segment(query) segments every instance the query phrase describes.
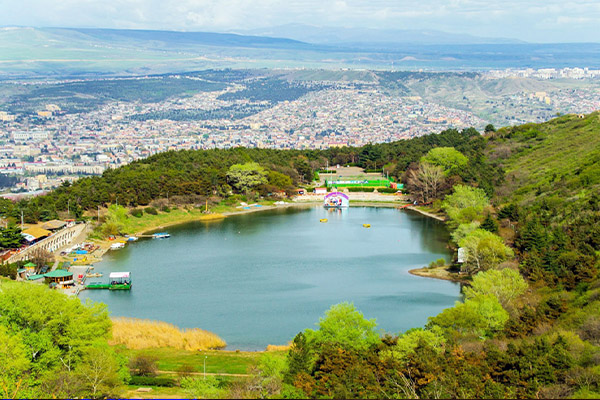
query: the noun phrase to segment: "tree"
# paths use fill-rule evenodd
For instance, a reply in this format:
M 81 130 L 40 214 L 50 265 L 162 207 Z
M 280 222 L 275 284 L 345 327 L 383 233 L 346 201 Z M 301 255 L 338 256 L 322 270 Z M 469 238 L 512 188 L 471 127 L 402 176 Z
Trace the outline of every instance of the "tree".
M 249 163 L 241 164 L 235 164 L 230 167 L 227 173 L 227 178 L 234 188 L 241 192 L 247 193 L 256 186 L 267 183 L 267 174 L 264 168 L 254 161 Z
M 498 233 L 498 224 L 494 218 L 488 213 L 486 217 L 482 223 L 481 224 L 481 229 L 483 229 L 493 233 Z
M 21 233 L 21 229 L 16 225 L 10 225 L 5 228 L 0 228 L 0 249 L 10 249 L 19 248 L 23 242 L 24 238 Z
M 478 221 L 474 221 L 467 224 L 460 224 L 454 231 L 451 235 L 452 239 L 454 243 L 459 244 L 462 239 L 463 239 L 476 230 L 480 227 L 480 223 Z
M 27 355 L 27 351 L 23 343 L 18 335 L 10 334 L 6 327 L 0 325 L 0 394 L 2 398 L 9 399 L 26 397 L 22 393 L 26 387 L 28 379 L 28 371 L 30 367 L 30 361 Z
M 413 354 L 419 345 L 425 344 L 439 353 L 443 352 L 446 341 L 443 330 L 437 326 L 432 326 L 431 329 L 427 329 L 417 328 L 409 330 L 399 337 L 396 344 L 381 353 L 382 358 L 390 357 L 402 362 L 406 361 L 407 357 L 411 354 Z
M 502 330 L 509 318 L 509 314 L 502 306 L 496 297 L 492 295 L 479 295 L 460 303 L 458 301 L 454 307 L 446 309 L 441 313 L 434 317 L 429 318 L 428 327 L 438 326 L 445 329 L 451 329 L 466 333 L 472 333 L 481 336 L 491 337 L 496 333 Z
M 102 398 L 116 394 L 114 389 L 121 383 L 118 371 L 119 367 L 113 350 L 105 343 L 97 343 L 85 349 L 82 361 L 78 366 L 75 373 L 83 383 L 84 393 L 90 393 L 92 398 Z
M 472 272 L 480 270 L 486 270 L 497 267 L 500 263 L 513 256 L 513 251 L 503 243 L 502 238 L 488 231 L 480 229 L 476 229 L 458 243 L 464 249 L 465 255 L 465 260 L 463 264 L 463 270 L 466 272 Z
M 109 206 L 107 212 L 104 223 L 102 226 L 102 230 L 105 235 L 117 235 L 122 233 L 128 218 L 127 211 L 125 207 L 114 204 Z
M 511 309 L 515 300 L 527 290 L 528 286 L 526 282 L 519 272 L 509 268 L 505 268 L 501 270 L 490 270 L 480 272 L 474 276 L 470 287 L 465 287 L 464 292 L 466 299 L 471 299 L 481 295 L 494 295 L 505 309 Z
M 489 123 L 491 124 L 486 125 L 484 129 L 485 134 L 489 134 L 489 133 L 497 131 L 493 124 Z
M 407 182 L 409 190 L 416 195 L 418 200 L 425 203 L 436 198 L 441 187 L 444 181 L 444 173 L 441 167 L 427 163 L 421 163 L 417 170 L 410 170 L 408 173 L 408 177 Z
M 305 334 L 310 347 L 314 350 L 325 344 L 329 344 L 344 349 L 348 349 L 358 351 L 362 351 L 379 342 L 379 335 L 376 329 L 377 324 L 374 319 L 368 320 L 350 303 L 345 302 L 332 306 L 329 310 L 325 312 L 325 317 L 320 319 L 318 331 L 307 329 Z
M 40 269 L 44 266 L 48 266 L 52 264 L 55 259 L 54 255 L 50 252 L 46 250 L 41 248 L 37 248 L 31 252 L 30 261 L 36 264 L 37 268 Z
M 456 227 L 461 224 L 466 224 L 482 218 L 484 209 L 489 206 L 489 200 L 485 192 L 481 189 L 463 185 L 455 185 L 453 194 L 446 196 L 442 206 L 448 215 L 451 221 L 450 225 Z
M 267 179 L 268 177 L 268 183 L 281 189 L 288 187 L 292 185 L 292 179 L 288 176 L 276 171 L 269 171 L 268 174 Z
M 469 159 L 453 147 L 436 147 L 428 151 L 426 155 L 421 158 L 421 162 L 423 162 L 438 166 L 442 168 L 446 176 L 455 174 L 457 173 L 468 164 Z

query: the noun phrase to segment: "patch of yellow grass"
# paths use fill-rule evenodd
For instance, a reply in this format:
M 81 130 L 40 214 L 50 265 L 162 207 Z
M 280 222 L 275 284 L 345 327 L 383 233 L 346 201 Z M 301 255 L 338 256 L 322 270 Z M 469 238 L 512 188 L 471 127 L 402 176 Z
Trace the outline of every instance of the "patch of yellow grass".
M 273 345 L 269 344 L 266 348 L 267 353 L 268 352 L 275 351 L 286 351 L 290 349 L 291 348 L 291 344 L 283 345 Z
M 113 324 L 111 345 L 117 345 L 121 344 L 131 349 L 138 349 L 167 347 L 187 350 L 192 351 L 225 348 L 226 342 L 215 334 L 198 328 L 188 329 L 181 329 L 171 324 L 165 322 L 130 318 L 116 318 L 112 320 Z

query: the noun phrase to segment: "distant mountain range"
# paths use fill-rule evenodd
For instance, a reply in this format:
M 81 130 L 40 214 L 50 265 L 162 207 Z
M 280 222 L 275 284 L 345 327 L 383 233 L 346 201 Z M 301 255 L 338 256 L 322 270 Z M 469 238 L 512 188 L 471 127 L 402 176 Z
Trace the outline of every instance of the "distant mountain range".
M 162 74 L 216 68 L 313 68 L 336 69 L 344 68 L 375 69 L 477 70 L 511 68 L 585 67 L 600 68 L 600 44 L 537 44 L 521 43 L 510 39 L 486 38 L 432 31 L 321 28 L 302 25 L 286 25 L 265 30 L 240 31 L 236 33 L 192 32 L 108 29 L 9 27 L 0 28 L 0 80 L 27 77 L 71 77 Z
M 273 27 L 248 30 L 234 30 L 233 32 L 245 35 L 250 35 L 286 38 L 315 44 L 338 45 L 361 48 L 404 45 L 430 45 L 451 44 L 455 45 L 488 44 L 509 44 L 526 43 L 515 39 L 481 37 L 464 34 L 456 34 L 433 30 L 419 30 L 352 28 L 336 27 L 320 27 L 301 24 L 287 24 Z

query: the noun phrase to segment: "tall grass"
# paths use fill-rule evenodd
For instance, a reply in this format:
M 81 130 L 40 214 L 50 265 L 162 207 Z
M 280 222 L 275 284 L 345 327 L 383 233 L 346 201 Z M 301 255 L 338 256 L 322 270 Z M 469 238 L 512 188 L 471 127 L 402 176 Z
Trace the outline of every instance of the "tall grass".
M 166 347 L 174 348 L 192 351 L 224 348 L 227 343 L 215 334 L 198 328 L 188 329 L 181 329 L 171 324 L 165 322 L 146 320 L 131 318 L 113 318 L 113 324 L 111 345 L 117 345 L 121 344 L 131 349 L 159 348 Z

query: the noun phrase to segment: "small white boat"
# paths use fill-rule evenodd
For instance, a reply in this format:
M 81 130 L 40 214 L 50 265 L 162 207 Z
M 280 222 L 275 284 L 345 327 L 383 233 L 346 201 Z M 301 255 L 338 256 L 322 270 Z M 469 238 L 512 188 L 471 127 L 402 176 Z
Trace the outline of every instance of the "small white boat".
M 156 233 L 151 236 L 155 239 L 163 239 L 171 237 L 169 236 L 171 235 L 165 232 L 160 232 L 162 233 Z
M 139 240 L 138 239 L 138 237 L 134 236 L 128 236 L 127 239 L 127 241 L 131 242 Z
M 125 244 L 120 242 L 116 243 L 113 243 L 110 247 L 111 250 L 116 250 L 121 249 L 125 247 Z

